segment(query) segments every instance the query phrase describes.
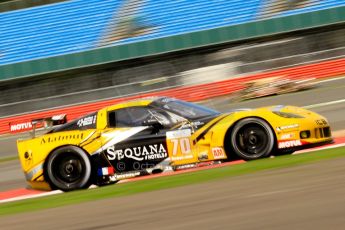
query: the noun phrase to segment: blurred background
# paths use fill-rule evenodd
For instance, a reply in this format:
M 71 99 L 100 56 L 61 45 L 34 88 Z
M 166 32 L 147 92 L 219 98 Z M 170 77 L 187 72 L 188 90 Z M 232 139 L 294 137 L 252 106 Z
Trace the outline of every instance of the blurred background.
M 191 101 L 198 101 L 220 96 L 235 94 L 244 89 L 245 82 L 270 77 L 277 77 L 300 80 L 338 76 L 345 73 L 345 0 L 169 0 L 9 0 L 0 2 L 0 133 L 9 133 L 11 122 L 18 122 L 65 113 L 69 119 L 123 99 L 142 96 L 161 95 L 172 96 Z

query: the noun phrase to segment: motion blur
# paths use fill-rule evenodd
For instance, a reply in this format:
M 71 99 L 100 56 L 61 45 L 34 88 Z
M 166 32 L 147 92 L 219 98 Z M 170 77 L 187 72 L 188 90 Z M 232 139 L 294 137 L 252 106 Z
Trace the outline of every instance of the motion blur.
M 0 144 L 0 192 L 0 198 L 9 195 L 27 193 L 25 181 L 46 183 L 38 189 L 60 189 L 66 191 L 90 187 L 89 179 L 97 175 L 96 185 L 100 187 L 138 176 L 136 170 L 146 170 L 149 175 L 167 171 L 178 171 L 168 161 L 173 156 L 177 161 L 183 159 L 183 152 L 198 144 L 197 167 L 205 167 L 205 161 L 217 159 L 217 165 L 239 159 L 250 160 L 272 156 L 273 160 L 293 159 L 275 156 L 299 151 L 301 147 L 334 141 L 334 146 L 345 142 L 344 102 L 345 68 L 345 1 L 333 0 L 246 0 L 40 0 L 6 0 L 0 2 Z M 139 228 L 194 228 L 188 221 L 193 220 L 199 230 L 214 226 L 239 228 L 288 229 L 292 226 L 304 230 L 319 221 L 320 229 L 335 228 L 345 225 L 339 215 L 343 211 L 339 204 L 345 203 L 339 186 L 343 180 L 339 173 L 345 161 L 333 161 L 329 166 L 325 163 L 315 166 L 287 169 L 281 175 L 269 167 L 261 178 L 249 178 L 245 185 L 240 180 L 232 182 L 227 178 L 211 187 L 206 180 L 204 187 L 181 191 L 182 195 L 156 196 L 124 199 L 122 207 L 131 206 L 114 216 L 116 204 L 110 206 L 112 199 L 104 205 L 75 209 L 82 219 L 79 228 L 94 229 L 127 224 L 129 229 Z M 129 128 L 126 137 L 121 133 L 117 137 L 108 135 L 118 124 L 118 112 L 104 109 L 131 101 L 164 97 L 208 107 L 230 117 L 226 127 L 222 122 L 185 119 L 171 130 L 157 143 L 149 143 L 139 146 L 139 141 L 135 139 L 119 148 L 118 141 L 134 136 L 134 129 L 157 138 L 162 131 L 156 114 L 138 125 Z M 37 228 L 75 229 L 74 205 L 69 211 L 62 211 L 71 221 L 50 222 L 49 212 L 25 219 L 42 225 L 31 225 Z M 100 165 L 96 170 L 83 150 L 81 145 L 93 145 L 90 152 L 97 154 Z M 9 218 L 8 222 L 1 220 L 2 228 L 23 229 L 23 224 Z M 259 143 L 262 148 L 269 147 L 265 154 L 252 158 L 239 155 L 248 151 L 255 156 Z M 177 219 L 156 218 L 153 222 L 148 210 L 158 215 L 164 213 Z M 148 159 L 152 161 L 162 158 L 168 159 L 164 169 L 157 167 L 157 162 L 144 161 Z M 103 225 L 95 225 L 93 210 L 103 211 L 104 216 L 96 214 Z M 246 108 L 266 107 L 265 114 L 270 114 L 261 119 L 258 110 Z M 181 171 L 195 167 L 195 161 L 180 165 Z M 85 171 L 86 175 L 78 186 L 71 186 Z M 237 159 L 228 156 L 227 150 L 237 150 Z M 238 120 L 231 118 L 239 114 L 250 114 Z M 228 145 L 212 131 L 224 138 L 231 137 Z M 186 185 L 183 179 L 175 179 L 177 184 Z M 213 209 L 214 213 L 204 209 L 204 204 Z M 140 213 L 142 220 L 136 219 L 134 213 Z M 148 115 L 134 112 L 131 116 Z M 259 169 L 261 160 L 254 160 Z M 166 189 L 167 194 L 179 191 Z M 166 184 L 158 188 L 174 187 Z M 137 205 L 146 200 L 141 209 Z M 116 171 L 127 171 L 117 176 Z M 176 135 L 184 141 L 175 141 Z M 173 155 L 174 150 L 178 149 L 178 156 Z M 168 139 L 171 147 L 164 145 Z M 192 116 L 193 110 L 185 109 Z M 18 151 L 22 165 L 18 162 Z M 49 174 L 42 171 L 49 168 Z

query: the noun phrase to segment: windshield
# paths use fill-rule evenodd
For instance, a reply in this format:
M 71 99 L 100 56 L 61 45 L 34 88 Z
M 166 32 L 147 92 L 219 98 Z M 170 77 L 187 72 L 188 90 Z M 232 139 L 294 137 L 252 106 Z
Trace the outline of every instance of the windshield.
M 196 104 L 169 98 L 165 98 L 161 100 L 156 102 L 157 105 L 165 110 L 169 111 L 178 115 L 185 118 L 192 120 L 201 118 L 206 117 L 219 115 L 221 113 L 219 112 Z

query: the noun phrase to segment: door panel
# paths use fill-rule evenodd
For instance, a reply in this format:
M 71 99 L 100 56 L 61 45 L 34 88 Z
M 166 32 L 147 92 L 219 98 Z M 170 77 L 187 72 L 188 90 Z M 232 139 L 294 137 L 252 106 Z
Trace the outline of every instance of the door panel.
M 142 130 L 124 139 L 117 141 L 117 140 L 121 139 L 121 136 L 115 136 L 108 143 L 104 145 L 103 152 L 107 157 L 107 158 L 114 168 L 116 172 L 120 173 L 124 172 L 133 171 L 144 170 L 148 168 L 151 168 L 168 158 L 168 154 L 166 142 L 166 137 L 164 133 L 161 134 L 157 133 L 153 134 L 150 127 L 142 127 Z M 132 128 L 133 129 L 139 129 L 138 128 Z M 127 130 L 132 130 L 130 128 Z

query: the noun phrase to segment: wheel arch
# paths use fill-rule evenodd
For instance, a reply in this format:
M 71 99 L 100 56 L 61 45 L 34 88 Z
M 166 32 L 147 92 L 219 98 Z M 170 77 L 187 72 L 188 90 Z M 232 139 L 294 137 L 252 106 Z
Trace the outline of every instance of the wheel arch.
M 48 183 L 52 190 L 56 189 L 50 180 L 48 175 L 47 174 L 47 166 L 49 159 L 54 152 L 59 149 L 65 147 L 72 147 L 70 146 L 76 147 L 82 150 L 89 159 L 91 164 L 91 169 L 93 168 L 93 164 L 94 164 L 92 160 L 91 155 L 83 148 L 77 145 L 69 144 L 64 144 L 66 145 L 62 145 L 58 146 L 50 151 L 44 160 L 43 167 L 43 172 L 44 180 Z M 92 174 L 91 175 L 92 177 Z
M 274 142 L 273 151 L 276 151 L 277 147 L 277 137 L 276 133 L 274 129 L 268 120 L 262 117 L 258 116 L 249 116 L 247 117 L 243 117 L 237 120 L 230 125 L 227 130 L 224 136 L 223 143 L 224 149 L 228 158 L 228 160 L 231 160 L 235 158 L 234 154 L 232 154 L 232 151 L 231 142 L 227 142 L 229 139 L 234 128 L 239 122 L 245 119 L 252 118 L 258 119 L 263 121 L 267 123 L 273 133 L 274 138 Z

